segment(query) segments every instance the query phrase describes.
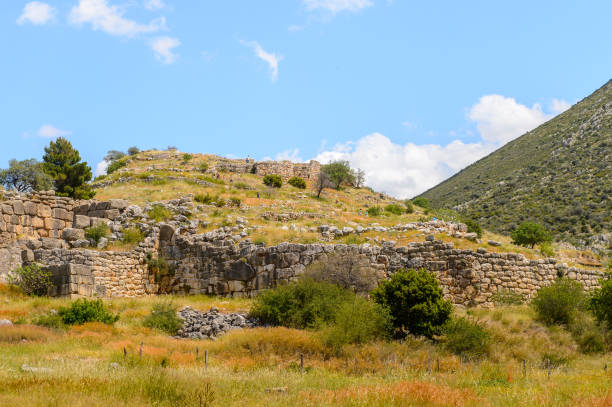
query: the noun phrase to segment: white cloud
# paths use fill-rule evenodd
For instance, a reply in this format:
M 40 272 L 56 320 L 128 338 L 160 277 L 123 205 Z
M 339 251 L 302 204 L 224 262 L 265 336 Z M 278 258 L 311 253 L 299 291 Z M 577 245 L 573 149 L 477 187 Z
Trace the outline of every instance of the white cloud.
M 50 21 L 54 19 L 56 13 L 56 9 L 48 4 L 36 1 L 33 1 L 26 4 L 21 15 L 17 20 L 17 24 L 22 25 L 29 22 L 34 25 L 43 25 Z
M 373 5 L 373 2 L 370 0 L 303 0 L 303 3 L 308 10 L 321 10 L 333 13 L 334 14 L 343 11 L 348 11 L 355 12 L 365 8 Z
M 157 59 L 166 64 L 171 64 L 176 61 L 177 55 L 172 50 L 182 44 L 177 38 L 163 37 L 157 37 L 150 41 L 150 45 L 154 52 Z
M 53 125 L 45 124 L 37 131 L 37 135 L 44 138 L 49 138 L 54 139 L 58 137 L 70 135 L 72 132 L 70 131 L 62 130 L 55 127 Z
M 100 162 L 96 165 L 96 166 L 94 174 L 96 177 L 99 176 L 106 174 L 109 163 L 109 162 L 104 160 Z
M 516 102 L 515 98 L 510 98 L 494 94 L 482 96 L 479 100 L 471 109 L 468 116 L 470 120 L 475 122 L 482 138 L 485 142 L 499 144 L 504 144 L 533 129 L 569 107 L 568 103 L 564 101 L 553 99 L 553 113 L 549 114 L 544 112 L 539 104 L 534 104 L 531 108 Z
M 144 5 L 144 7 L 148 10 L 156 10 L 164 8 L 165 6 L 164 2 L 161 0 L 145 0 Z
M 350 161 L 351 167 L 365 170 L 367 184 L 377 190 L 402 198 L 413 197 L 436 185 L 453 174 L 508 142 L 535 128 L 569 106 L 566 101 L 552 100 L 552 113 L 545 113 L 537 103 L 530 108 L 517 102 L 513 99 L 498 95 L 484 95 L 469 111 L 468 118 L 476 123 L 480 138 L 476 143 L 466 143 L 457 139 L 446 145 L 431 144 L 419 145 L 410 142 L 403 145 L 394 143 L 387 137 L 379 133 L 370 134 L 356 141 L 339 144 L 318 154 L 315 159 L 323 163 L 341 159 Z M 456 132 L 450 132 L 451 137 L 457 136 Z
M 432 144 L 420 145 L 409 143 L 402 145 L 394 143 L 387 137 L 379 133 L 374 133 L 364 137 L 353 143 L 349 142 L 335 146 L 332 150 L 319 153 L 315 159 L 323 163 L 338 160 L 348 160 L 353 168 L 359 168 L 365 171 L 367 185 L 371 186 L 376 190 L 402 198 L 412 197 L 444 180 L 449 176 L 492 151 L 492 147 L 479 143 L 466 144 L 460 141 L 456 140 L 445 146 Z
M 266 62 L 269 66 L 271 78 L 272 81 L 276 81 L 278 74 L 278 68 L 279 62 L 284 58 L 280 55 L 279 55 L 265 51 L 258 42 L 254 41 L 242 41 L 241 39 L 240 43 L 253 49 L 257 57 Z
M 304 161 L 299 155 L 299 149 L 296 148 L 292 150 L 291 149 L 283 151 L 277 154 L 276 155 L 274 159 L 276 161 L 289 161 L 297 163 L 305 162 Z M 266 161 L 271 160 L 273 159 L 269 157 L 265 157 L 263 160 Z
M 114 6 L 108 4 L 107 0 L 79 0 L 78 5 L 73 7 L 70 13 L 69 18 L 70 22 L 77 25 L 84 24 L 90 24 L 93 30 L 100 30 L 111 35 L 132 37 L 141 34 L 151 33 L 166 29 L 165 17 L 160 17 L 147 24 L 141 24 L 123 17 L 124 11 L 124 7 Z
M 558 114 L 562 113 L 567 110 L 571 107 L 571 104 L 566 101 L 557 99 L 553 99 L 551 109 L 554 114 Z

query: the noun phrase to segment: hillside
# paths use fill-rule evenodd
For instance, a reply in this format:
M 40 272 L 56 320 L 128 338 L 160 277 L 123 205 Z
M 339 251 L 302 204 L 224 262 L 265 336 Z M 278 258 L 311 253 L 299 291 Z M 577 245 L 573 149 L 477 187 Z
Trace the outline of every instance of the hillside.
M 484 227 L 506 235 L 520 222 L 528 220 L 544 224 L 555 236 L 556 240 L 563 240 L 579 246 L 588 246 L 606 250 L 611 244 L 610 236 L 612 216 L 612 79 L 592 94 L 561 114 L 464 169 L 455 175 L 421 195 L 429 200 L 434 208 L 452 208 L 479 221 Z

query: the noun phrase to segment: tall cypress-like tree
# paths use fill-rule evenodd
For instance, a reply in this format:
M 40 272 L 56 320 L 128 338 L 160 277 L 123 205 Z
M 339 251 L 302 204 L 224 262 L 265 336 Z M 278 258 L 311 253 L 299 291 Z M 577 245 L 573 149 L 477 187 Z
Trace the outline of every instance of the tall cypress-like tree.
M 79 152 L 73 148 L 70 142 L 64 138 L 60 137 L 55 141 L 51 141 L 48 147 L 45 147 L 45 154 L 43 157 L 43 170 L 54 179 L 54 184 L 57 195 L 71 197 L 77 199 L 90 199 L 96 194 L 87 183 L 92 179 L 92 173 L 91 169 L 86 162 L 81 162 L 81 158 Z

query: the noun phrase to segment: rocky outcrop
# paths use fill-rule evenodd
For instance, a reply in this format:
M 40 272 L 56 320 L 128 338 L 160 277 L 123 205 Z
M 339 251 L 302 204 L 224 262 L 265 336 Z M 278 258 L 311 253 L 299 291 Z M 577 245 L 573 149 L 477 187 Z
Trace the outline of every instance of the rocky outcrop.
M 256 321 L 249 319 L 246 313 L 241 313 L 223 314 L 215 307 L 204 313 L 186 306 L 177 313 L 184 320 L 183 327 L 177 332 L 177 337 L 196 339 L 214 339 L 230 330 L 237 329 L 247 328 L 256 326 Z

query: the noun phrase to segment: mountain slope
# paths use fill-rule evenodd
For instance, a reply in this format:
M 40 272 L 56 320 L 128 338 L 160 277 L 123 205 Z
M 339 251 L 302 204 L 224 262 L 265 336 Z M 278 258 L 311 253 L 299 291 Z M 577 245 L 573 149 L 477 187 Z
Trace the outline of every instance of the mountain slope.
M 610 245 L 612 203 L 612 79 L 598 90 L 563 113 L 497 150 L 422 194 L 436 208 L 453 208 L 479 221 L 487 228 L 506 234 L 523 220 L 532 220 L 546 225 L 558 239 L 581 245 L 606 248 Z

